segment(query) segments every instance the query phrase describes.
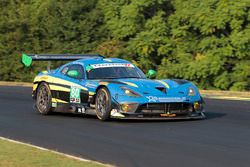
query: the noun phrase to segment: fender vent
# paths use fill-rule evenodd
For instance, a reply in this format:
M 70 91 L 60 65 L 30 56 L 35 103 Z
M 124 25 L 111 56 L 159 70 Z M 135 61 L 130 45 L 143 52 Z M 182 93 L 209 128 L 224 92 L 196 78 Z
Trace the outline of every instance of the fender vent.
M 157 87 L 155 88 L 164 93 L 166 93 L 166 88 L 164 87 Z

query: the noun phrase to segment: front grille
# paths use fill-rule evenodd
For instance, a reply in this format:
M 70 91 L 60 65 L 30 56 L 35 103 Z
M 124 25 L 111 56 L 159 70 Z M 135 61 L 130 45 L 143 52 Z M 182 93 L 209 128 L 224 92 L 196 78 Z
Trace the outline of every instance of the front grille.
M 189 111 L 189 110 L 192 106 L 192 104 L 188 103 L 147 103 L 140 106 L 139 107 L 137 111 L 139 112 L 148 113 L 185 113 Z

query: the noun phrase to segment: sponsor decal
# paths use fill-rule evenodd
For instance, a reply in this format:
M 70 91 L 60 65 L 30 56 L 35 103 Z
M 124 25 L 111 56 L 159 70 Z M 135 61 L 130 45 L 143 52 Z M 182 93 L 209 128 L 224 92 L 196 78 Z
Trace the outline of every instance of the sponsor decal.
M 81 103 L 80 94 L 80 90 L 81 92 L 80 88 L 72 86 L 70 89 L 70 103 Z
M 177 115 L 175 114 L 171 114 L 168 113 L 164 114 L 160 114 L 162 118 L 163 117 L 175 117 Z
M 159 97 L 153 96 L 146 96 L 146 97 L 148 100 L 148 102 L 157 102 L 158 98 Z
M 115 67 L 129 67 L 134 68 L 134 65 L 129 63 L 104 63 L 102 64 L 95 64 L 91 65 L 91 67 L 96 68 L 100 68 Z
M 78 113 L 85 113 L 85 108 L 83 107 L 79 108 L 78 109 Z
M 146 97 L 148 100 L 148 102 L 182 102 L 186 100 L 186 97 L 162 97 L 150 96 L 146 96 Z
M 160 97 L 158 98 L 159 102 L 182 102 L 186 100 L 186 97 Z

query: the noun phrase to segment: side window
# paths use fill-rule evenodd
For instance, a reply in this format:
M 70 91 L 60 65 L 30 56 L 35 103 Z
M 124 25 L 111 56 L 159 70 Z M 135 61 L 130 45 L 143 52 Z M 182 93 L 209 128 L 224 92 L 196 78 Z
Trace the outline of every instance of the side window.
M 84 71 L 82 66 L 78 64 L 74 64 L 67 66 L 62 69 L 61 72 L 63 74 L 68 76 L 69 77 L 79 79 L 84 79 Z M 78 72 L 78 76 L 74 77 L 68 75 L 68 72 L 71 71 L 73 70 Z
M 67 74 L 68 70 L 69 70 L 69 66 L 64 67 L 61 71 L 61 72 L 63 75 Z

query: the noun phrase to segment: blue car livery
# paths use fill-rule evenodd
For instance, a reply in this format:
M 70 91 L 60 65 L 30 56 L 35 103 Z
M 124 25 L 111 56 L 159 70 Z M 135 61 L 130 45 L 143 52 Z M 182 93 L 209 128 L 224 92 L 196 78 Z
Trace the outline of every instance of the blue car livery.
M 170 79 L 156 80 L 150 79 L 137 67 L 130 62 L 126 60 L 115 58 L 108 58 L 98 55 L 24 55 L 22 59 L 25 65 L 29 66 L 33 60 L 75 60 L 54 70 L 49 70 L 41 72 L 35 77 L 32 94 L 35 101 L 36 109 L 42 114 L 48 114 L 52 112 L 67 112 L 81 114 L 95 115 L 101 120 L 109 120 L 110 118 L 125 119 L 201 119 L 205 118 L 204 111 L 204 103 L 198 89 L 193 83 L 186 80 L 176 79 Z

